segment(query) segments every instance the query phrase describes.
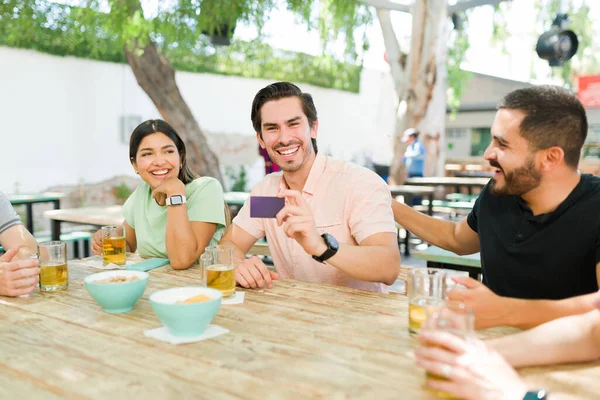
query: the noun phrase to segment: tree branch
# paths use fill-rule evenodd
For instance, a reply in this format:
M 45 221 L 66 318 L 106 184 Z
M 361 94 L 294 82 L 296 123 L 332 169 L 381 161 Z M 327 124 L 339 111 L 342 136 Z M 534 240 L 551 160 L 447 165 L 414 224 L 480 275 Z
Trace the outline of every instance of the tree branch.
M 484 5 L 495 5 L 508 0 L 465 0 L 465 1 L 457 3 L 448 7 L 448 15 L 452 15 L 453 13 L 458 12 L 464 11 L 468 9 L 473 8 Z
M 398 2 L 398 0 L 394 1 L 390 0 L 359 0 L 367 5 L 382 9 L 391 10 L 409 13 L 411 13 L 412 4 L 412 0 L 402 0 L 402 2 Z
M 386 10 L 377 8 L 377 14 L 382 32 L 388 60 L 391 70 L 391 74 L 394 81 L 394 85 L 398 98 L 403 97 L 404 90 L 406 86 L 406 76 L 405 71 L 407 55 L 401 51 L 400 46 L 394 31 L 392 24 L 389 10 Z

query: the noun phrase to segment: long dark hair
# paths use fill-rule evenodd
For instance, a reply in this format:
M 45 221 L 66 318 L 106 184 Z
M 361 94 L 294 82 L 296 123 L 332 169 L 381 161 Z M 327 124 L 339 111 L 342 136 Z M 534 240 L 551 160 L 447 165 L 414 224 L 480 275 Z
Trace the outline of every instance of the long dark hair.
M 188 168 L 186 158 L 186 149 L 184 143 L 178 134 L 165 120 L 156 119 L 154 120 L 148 120 L 143 122 L 135 128 L 131 135 L 130 140 L 129 149 L 130 161 L 136 162 L 136 157 L 141 141 L 147 136 L 156 133 L 162 133 L 170 138 L 174 143 L 180 156 L 181 168 L 179 172 L 178 177 L 184 184 L 188 184 L 199 176 Z

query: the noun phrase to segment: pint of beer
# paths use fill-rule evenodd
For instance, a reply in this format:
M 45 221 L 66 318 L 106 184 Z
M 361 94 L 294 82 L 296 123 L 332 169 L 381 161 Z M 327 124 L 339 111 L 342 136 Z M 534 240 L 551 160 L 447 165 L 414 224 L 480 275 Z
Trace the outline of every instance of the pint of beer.
M 61 241 L 50 241 L 48 242 L 43 242 L 39 244 L 39 259 L 40 277 L 39 282 L 41 291 L 53 291 L 66 289 L 68 286 L 67 252 L 66 243 Z
M 126 261 L 126 241 L 123 227 L 119 226 L 104 226 L 102 229 L 102 245 L 103 265 L 107 265 L 112 263 L 118 265 L 125 265 Z

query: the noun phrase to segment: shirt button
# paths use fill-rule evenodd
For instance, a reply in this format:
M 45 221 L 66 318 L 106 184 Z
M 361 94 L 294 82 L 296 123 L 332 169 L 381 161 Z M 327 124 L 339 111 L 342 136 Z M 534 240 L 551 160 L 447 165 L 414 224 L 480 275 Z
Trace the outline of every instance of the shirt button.
M 519 233 L 517 235 L 518 240 L 519 239 L 523 239 L 523 234 Z

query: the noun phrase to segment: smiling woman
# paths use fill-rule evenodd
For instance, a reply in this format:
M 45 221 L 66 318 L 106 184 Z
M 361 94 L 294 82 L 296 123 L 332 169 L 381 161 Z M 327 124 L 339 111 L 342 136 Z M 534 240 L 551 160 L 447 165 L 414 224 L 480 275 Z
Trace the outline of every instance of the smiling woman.
M 216 179 L 209 177 L 199 177 L 187 167 L 185 145 L 175 130 L 163 120 L 148 120 L 139 125 L 132 133 L 130 141 L 130 162 L 143 181 L 127 200 L 123 207 L 123 214 L 125 218 L 127 250 L 132 252 L 138 250 L 141 257 L 156 257 L 169 258 L 171 266 L 175 269 L 186 269 L 198 260 L 206 246 L 216 244 L 221 237 L 226 221 L 222 186 Z M 98 254 L 101 250 L 101 235 L 98 231 L 94 236 L 94 252 Z

